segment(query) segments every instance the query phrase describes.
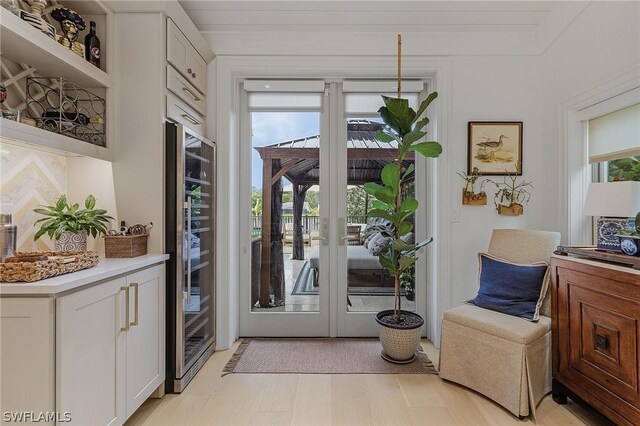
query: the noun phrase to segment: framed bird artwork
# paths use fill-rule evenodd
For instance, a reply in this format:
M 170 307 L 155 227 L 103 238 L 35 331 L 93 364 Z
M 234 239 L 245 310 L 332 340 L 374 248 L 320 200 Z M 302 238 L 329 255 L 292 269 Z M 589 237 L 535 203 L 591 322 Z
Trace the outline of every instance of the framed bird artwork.
M 468 174 L 477 166 L 480 175 L 522 175 L 522 156 L 523 122 L 476 121 L 468 122 Z

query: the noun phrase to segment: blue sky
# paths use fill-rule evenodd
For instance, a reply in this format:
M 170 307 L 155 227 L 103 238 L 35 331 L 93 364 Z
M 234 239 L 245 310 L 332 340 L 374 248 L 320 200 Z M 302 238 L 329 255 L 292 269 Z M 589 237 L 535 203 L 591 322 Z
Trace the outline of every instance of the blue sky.
M 251 114 L 252 126 L 252 147 L 264 146 L 286 141 L 319 134 L 320 120 L 320 112 L 254 112 Z M 262 174 L 263 172 L 262 161 L 257 151 L 252 148 L 252 186 L 258 188 L 262 188 Z

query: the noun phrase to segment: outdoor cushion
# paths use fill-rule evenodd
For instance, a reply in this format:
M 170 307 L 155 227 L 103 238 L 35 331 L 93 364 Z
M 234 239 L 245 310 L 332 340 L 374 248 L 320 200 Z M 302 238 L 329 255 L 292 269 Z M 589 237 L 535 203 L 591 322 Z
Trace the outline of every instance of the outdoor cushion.
M 533 321 L 537 321 L 539 317 L 539 312 L 548 288 L 547 282 L 548 266 L 547 262 L 537 262 L 530 264 L 521 264 L 513 263 L 497 257 L 483 253 L 479 253 L 480 274 L 480 288 L 476 297 L 467 303 Z
M 372 235 L 374 236 L 369 240 L 367 245 L 365 246 L 367 249 L 371 249 L 371 248 L 376 241 L 385 237 L 379 232 L 376 233 Z
M 374 256 L 379 256 L 380 252 L 392 241 L 392 238 L 388 237 L 384 237 L 382 238 L 376 239 L 374 243 L 369 245 L 371 246 L 370 247 L 369 252 Z
M 371 254 L 368 249 L 361 245 L 356 246 L 347 246 L 347 266 L 349 270 L 379 270 L 384 269 L 381 265 L 378 257 Z M 319 270 L 320 259 L 319 258 L 320 246 L 314 246 L 310 254 L 309 259 L 310 266 L 316 270 Z

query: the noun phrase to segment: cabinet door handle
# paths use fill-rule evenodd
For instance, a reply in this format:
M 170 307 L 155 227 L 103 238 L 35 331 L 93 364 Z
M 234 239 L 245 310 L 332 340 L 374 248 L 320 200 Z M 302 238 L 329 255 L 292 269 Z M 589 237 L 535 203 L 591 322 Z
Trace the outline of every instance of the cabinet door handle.
M 139 283 L 133 283 L 128 287 L 133 287 L 134 289 L 135 302 L 134 309 L 134 321 L 130 323 L 130 326 L 137 326 L 139 323 Z
M 192 73 L 192 77 L 195 78 L 196 78 L 196 73 Z
M 185 91 L 191 95 L 195 101 L 199 101 L 201 100 L 193 91 L 186 87 L 183 87 L 183 91 Z
M 187 71 L 190 75 L 192 72 L 193 72 L 191 68 L 188 68 Z
M 129 287 L 127 286 L 123 286 L 122 285 L 121 290 L 125 291 L 125 326 L 120 328 L 120 331 L 128 331 L 130 326 L 130 319 L 129 312 L 130 308 Z
M 190 122 L 195 125 L 200 125 L 201 123 L 189 114 L 185 113 L 186 114 L 182 114 L 182 117 Z

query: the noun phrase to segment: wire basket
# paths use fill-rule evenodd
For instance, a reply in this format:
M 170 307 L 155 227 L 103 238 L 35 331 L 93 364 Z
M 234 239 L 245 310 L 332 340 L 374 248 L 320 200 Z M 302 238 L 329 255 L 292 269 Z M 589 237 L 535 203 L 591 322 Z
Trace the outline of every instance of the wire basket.
M 52 77 L 29 77 L 26 81 L 26 109 L 28 116 L 36 121 L 37 127 L 99 146 L 106 147 L 106 104 L 103 98 L 62 78 Z

